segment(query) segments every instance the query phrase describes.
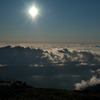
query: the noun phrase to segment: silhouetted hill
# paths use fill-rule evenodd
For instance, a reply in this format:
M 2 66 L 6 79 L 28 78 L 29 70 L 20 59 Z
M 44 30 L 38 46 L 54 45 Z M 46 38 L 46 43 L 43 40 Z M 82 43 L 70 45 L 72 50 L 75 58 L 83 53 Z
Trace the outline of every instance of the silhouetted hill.
M 39 88 L 35 88 L 28 85 L 27 84 L 20 81 L 1 81 L 0 84 L 0 100 L 100 100 L 100 91 L 81 91 L 67 90 L 53 89 Z
M 24 82 L 20 81 L 0 81 L 0 91 L 2 91 L 6 89 L 21 88 L 23 88 L 32 87 L 28 85 Z
M 84 89 L 82 90 L 90 90 L 94 91 L 95 90 L 99 90 L 100 92 L 100 84 L 96 84 L 98 85 L 95 85 L 87 87 Z

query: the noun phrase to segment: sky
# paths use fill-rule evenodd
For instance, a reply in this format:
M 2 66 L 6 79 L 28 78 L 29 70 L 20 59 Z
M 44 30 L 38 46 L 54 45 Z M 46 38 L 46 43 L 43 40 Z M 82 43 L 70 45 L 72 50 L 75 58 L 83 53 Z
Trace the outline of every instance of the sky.
M 0 40 L 1 42 L 10 41 L 30 42 L 85 42 L 83 41 L 92 42 L 100 42 L 100 0 L 0 0 Z M 35 5 L 39 12 L 37 16 L 33 19 L 29 13 L 29 9 L 34 5 Z

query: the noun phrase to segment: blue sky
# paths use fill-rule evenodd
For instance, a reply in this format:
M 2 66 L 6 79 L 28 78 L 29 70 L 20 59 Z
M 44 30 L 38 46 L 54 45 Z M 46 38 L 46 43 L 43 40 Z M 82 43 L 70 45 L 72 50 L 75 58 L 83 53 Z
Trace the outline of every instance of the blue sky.
M 83 41 L 92 42 L 100 42 L 100 0 L 0 0 L 0 40 L 3 41 L 23 41 L 28 42 L 30 41 L 35 42 L 33 41 L 40 42 L 79 42 Z M 33 4 L 38 8 L 39 12 L 39 13 L 35 19 L 33 20 L 30 15 L 28 11 L 29 9 Z

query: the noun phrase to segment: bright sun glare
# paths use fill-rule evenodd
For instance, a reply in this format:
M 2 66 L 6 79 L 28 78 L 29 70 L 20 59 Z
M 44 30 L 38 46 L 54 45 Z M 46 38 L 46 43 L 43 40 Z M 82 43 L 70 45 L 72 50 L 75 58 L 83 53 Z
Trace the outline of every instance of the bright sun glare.
M 33 7 L 29 9 L 29 11 L 30 15 L 34 18 L 38 13 L 38 9 L 37 8 L 33 6 Z

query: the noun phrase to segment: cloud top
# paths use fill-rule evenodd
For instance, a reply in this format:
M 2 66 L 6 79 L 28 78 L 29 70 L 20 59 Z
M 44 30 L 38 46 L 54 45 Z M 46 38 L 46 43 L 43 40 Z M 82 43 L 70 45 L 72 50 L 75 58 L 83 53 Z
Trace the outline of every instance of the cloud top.
M 95 85 L 100 84 L 100 79 L 95 76 L 91 77 L 93 78 L 89 78 L 91 79 L 86 81 L 84 80 L 82 80 L 81 83 L 76 83 L 75 86 L 76 91 L 77 90 L 81 90 L 91 86 L 97 86 Z

